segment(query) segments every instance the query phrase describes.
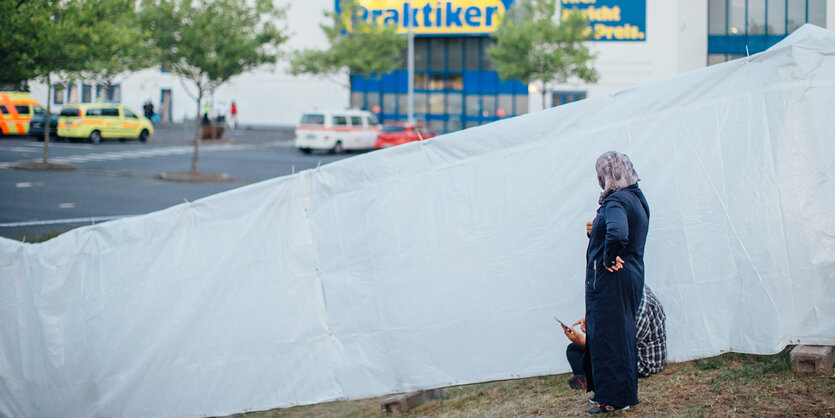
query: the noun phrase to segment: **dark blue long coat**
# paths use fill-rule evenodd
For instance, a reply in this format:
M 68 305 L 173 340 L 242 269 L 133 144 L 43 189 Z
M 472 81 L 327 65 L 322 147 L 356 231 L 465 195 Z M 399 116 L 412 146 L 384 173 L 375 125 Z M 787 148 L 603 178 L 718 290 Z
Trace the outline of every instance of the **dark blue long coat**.
M 636 184 L 612 193 L 603 200 L 597 212 L 591 232 L 587 255 L 585 297 L 587 338 L 586 373 L 590 391 L 594 390 L 594 400 L 599 403 L 621 407 L 638 404 L 637 388 L 638 384 L 636 335 L 636 316 L 644 283 L 644 268 L 643 255 L 648 230 L 649 208 L 645 197 Z M 622 270 L 608 272 L 603 265 L 611 267 L 618 255 L 624 261 Z

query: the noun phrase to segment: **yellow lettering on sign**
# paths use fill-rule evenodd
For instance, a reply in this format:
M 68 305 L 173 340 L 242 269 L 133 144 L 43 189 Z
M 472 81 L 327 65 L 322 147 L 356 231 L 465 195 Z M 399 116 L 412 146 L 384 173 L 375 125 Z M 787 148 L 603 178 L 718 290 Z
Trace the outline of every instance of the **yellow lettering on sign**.
M 605 39 L 610 40 L 640 40 L 645 39 L 645 32 L 640 31 L 638 27 L 627 23 L 627 24 L 616 26 L 610 26 L 603 24 L 594 24 L 594 39 L 597 40 Z

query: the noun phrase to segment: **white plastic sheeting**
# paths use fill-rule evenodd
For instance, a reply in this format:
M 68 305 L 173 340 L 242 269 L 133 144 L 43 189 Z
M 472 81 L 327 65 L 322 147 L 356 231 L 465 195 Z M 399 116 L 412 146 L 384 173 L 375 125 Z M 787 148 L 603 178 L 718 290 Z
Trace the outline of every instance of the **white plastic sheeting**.
M 466 383 L 565 372 L 564 339 L 552 316 L 571 321 L 583 315 L 584 224 L 594 216 L 599 191 L 594 172 L 595 157 L 610 149 L 626 152 L 633 160 L 653 212 L 646 253 L 646 279 L 666 307 L 670 358 L 684 360 L 726 352 L 775 353 L 789 343 L 835 344 L 835 197 L 832 177 L 835 172 L 835 39 L 829 31 L 807 25 L 767 52 L 604 97 L 599 97 L 429 140 L 362 155 L 291 176 L 266 181 L 151 214 L 74 230 L 40 245 L 0 239 L 0 416 L 179 416 L 216 415 Z

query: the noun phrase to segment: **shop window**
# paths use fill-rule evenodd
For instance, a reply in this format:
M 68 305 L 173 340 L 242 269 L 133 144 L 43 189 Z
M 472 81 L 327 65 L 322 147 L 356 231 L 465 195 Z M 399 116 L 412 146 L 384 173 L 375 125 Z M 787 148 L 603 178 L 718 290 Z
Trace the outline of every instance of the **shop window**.
M 492 95 L 483 95 L 482 98 L 482 117 L 492 117 L 496 116 L 496 97 Z
M 428 79 L 429 79 L 428 75 L 424 73 L 416 73 L 414 76 L 414 90 L 425 90 L 429 89 L 429 83 Z
M 726 35 L 726 0 L 709 0 L 709 34 L 722 35 Z
M 519 115 L 528 113 L 528 103 L 529 99 L 527 95 L 515 95 L 515 115 Z
M 463 78 L 461 74 L 447 74 L 446 77 L 445 90 L 463 90 Z
M 367 95 L 366 99 L 367 99 L 366 105 L 368 110 L 370 110 L 374 111 L 375 107 L 376 106 L 380 107 L 380 93 L 376 92 L 368 92 Z M 376 110 L 379 111 L 379 108 Z
M 708 66 L 713 65 L 721 63 L 726 62 L 727 58 L 726 59 L 726 54 L 708 54 Z
M 364 93 L 362 92 L 353 92 L 351 93 L 350 106 L 353 108 L 360 109 L 364 109 Z
M 481 65 L 482 65 L 481 69 L 485 71 L 493 70 L 492 61 L 486 51 L 494 45 L 495 41 L 493 38 L 484 38 L 481 43 L 482 61 Z
M 785 3 L 781 1 L 772 1 L 774 0 L 768 2 L 767 7 L 767 34 L 782 34 L 786 33 L 785 27 L 786 13 Z
M 460 38 L 449 38 L 447 45 L 447 69 L 450 71 L 462 71 L 463 53 L 463 39 L 459 37 Z
M 475 95 L 468 95 L 465 100 L 466 110 L 466 116 L 479 116 L 480 110 L 480 105 L 479 96 Z
M 513 106 L 513 95 L 507 94 L 502 94 L 498 96 L 498 101 L 497 116 L 502 117 L 506 117 L 514 115 Z
M 408 94 L 402 94 L 398 95 L 398 106 L 399 110 L 398 113 L 407 115 L 408 113 Z
M 473 37 L 469 37 L 464 39 L 465 47 L 465 56 L 466 70 L 475 71 L 479 70 L 479 38 Z
M 447 124 L 447 131 L 449 132 L 456 131 L 462 129 L 462 123 L 460 117 L 461 116 L 450 116 L 448 121 Z
M 444 74 L 430 74 L 429 77 L 428 90 L 444 90 L 445 85 Z
M 468 120 L 466 123 L 466 127 L 469 128 L 479 126 L 479 125 L 478 121 Z
M 414 43 L 414 66 L 416 70 L 426 70 L 428 66 L 427 51 L 428 43 L 426 38 L 415 38 Z
M 388 114 L 392 114 L 396 113 L 396 109 L 397 99 L 395 94 L 389 93 L 385 93 L 387 94 L 383 94 L 383 113 Z
M 737 35 L 745 34 L 746 29 L 745 24 L 745 20 L 746 12 L 745 8 L 746 0 L 729 0 L 728 9 L 728 34 Z
M 807 8 L 808 12 L 808 23 L 816 25 L 820 27 L 827 27 L 826 22 L 826 0 L 808 0 L 808 4 Z
M 430 68 L 432 70 L 440 71 L 444 70 L 445 66 L 445 57 L 444 38 L 437 37 L 429 38 Z
M 427 109 L 426 100 L 427 98 L 425 93 L 414 93 L 414 113 L 426 113 Z
M 586 99 L 586 92 L 576 91 L 558 91 L 552 93 L 552 105 L 556 106 L 569 103 L 576 101 Z
M 452 115 L 460 115 L 462 112 L 462 95 L 459 93 L 448 93 L 447 96 L 446 113 Z
M 759 34 L 757 35 L 765 34 L 766 30 L 766 0 L 748 0 L 748 20 L 747 33 L 750 34 Z
M 787 32 L 790 33 L 800 27 L 806 20 L 806 1 L 798 1 L 796 0 L 787 2 Z
M 444 114 L 445 106 L 444 93 L 430 93 L 429 96 L 429 113 L 434 114 L 440 115 Z
M 445 130 L 445 124 L 443 120 L 432 120 L 430 121 L 429 122 L 429 126 L 433 131 L 438 132 L 444 132 Z

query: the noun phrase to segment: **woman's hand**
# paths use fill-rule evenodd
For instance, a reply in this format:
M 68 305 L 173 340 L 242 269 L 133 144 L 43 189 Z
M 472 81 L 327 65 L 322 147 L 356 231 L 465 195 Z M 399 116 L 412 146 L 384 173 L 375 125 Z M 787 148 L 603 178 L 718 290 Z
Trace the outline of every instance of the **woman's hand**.
M 609 272 L 613 272 L 619 270 L 624 267 L 623 266 L 623 261 L 618 255 L 615 260 L 615 264 L 610 267 L 605 267 Z
M 586 226 L 587 236 L 590 236 L 592 229 L 593 225 L 593 221 L 590 221 L 586 223 Z
M 586 333 L 586 322 L 584 317 L 583 317 L 573 324 L 571 325 L 574 326 L 575 326 L 579 324 L 583 333 Z

